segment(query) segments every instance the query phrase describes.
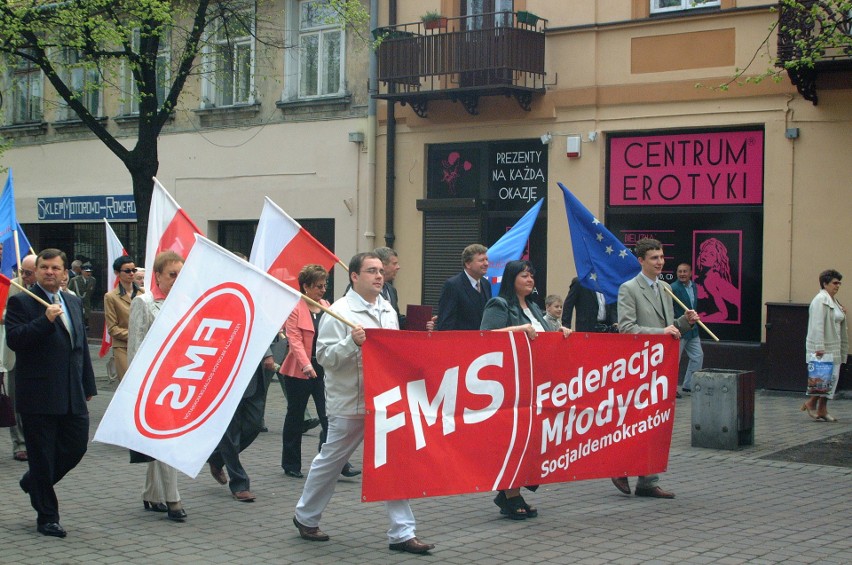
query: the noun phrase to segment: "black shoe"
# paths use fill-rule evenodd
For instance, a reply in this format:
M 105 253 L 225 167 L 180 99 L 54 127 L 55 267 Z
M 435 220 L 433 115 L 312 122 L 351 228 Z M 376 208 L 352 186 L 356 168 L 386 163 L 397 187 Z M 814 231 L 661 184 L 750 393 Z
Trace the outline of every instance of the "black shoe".
M 38 524 L 37 529 L 38 532 L 46 536 L 50 536 L 54 537 L 65 538 L 67 533 L 64 529 L 59 523 L 55 522 L 51 522 L 43 524 Z
M 293 471 L 285 469 L 284 474 L 289 477 L 296 478 L 300 478 L 298 479 L 304 478 L 304 475 L 299 471 Z
M 167 517 L 171 520 L 175 521 L 182 522 L 187 518 L 187 514 L 184 508 L 182 507 L 175 509 L 167 509 Z
M 168 507 L 165 503 L 152 502 L 143 500 L 144 509 L 147 511 L 160 512 L 168 512 Z
M 690 388 L 682 388 L 682 392 L 690 393 L 692 392 Z
M 676 392 L 676 398 L 681 400 L 682 396 L 680 392 Z
M 260 430 L 261 433 L 265 433 L 269 431 L 268 428 L 269 427 L 263 426 Z
M 313 419 L 303 420 L 302 434 L 306 433 L 306 432 L 319 426 L 321 422 L 318 418 L 311 418 Z
M 348 478 L 354 477 L 360 475 L 362 471 L 353 467 L 348 461 L 344 466 L 341 472 L 341 475 Z

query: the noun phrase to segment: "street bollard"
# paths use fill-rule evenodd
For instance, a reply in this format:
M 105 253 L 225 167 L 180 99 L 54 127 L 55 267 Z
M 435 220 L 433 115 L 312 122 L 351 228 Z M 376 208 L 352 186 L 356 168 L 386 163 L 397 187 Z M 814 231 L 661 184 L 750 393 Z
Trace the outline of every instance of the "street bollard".
M 705 369 L 694 373 L 692 392 L 692 415 L 691 446 L 698 447 L 733 450 L 745 445 L 754 445 L 754 414 L 755 372 L 723 369 Z

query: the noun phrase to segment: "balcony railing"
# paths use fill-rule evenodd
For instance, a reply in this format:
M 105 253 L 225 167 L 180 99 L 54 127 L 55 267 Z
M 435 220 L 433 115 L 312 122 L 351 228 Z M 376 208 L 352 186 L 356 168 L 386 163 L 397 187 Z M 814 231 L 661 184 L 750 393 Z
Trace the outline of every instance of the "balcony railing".
M 469 113 L 477 114 L 479 96 L 499 95 L 514 96 L 525 110 L 529 110 L 533 93 L 544 92 L 545 20 L 541 19 L 530 23 L 522 12 L 499 12 L 488 14 L 444 19 L 430 30 L 423 21 L 376 29 L 373 34 L 382 38 L 378 51 L 378 79 L 382 85 L 376 97 L 410 104 L 417 114 L 425 117 L 428 101 L 446 99 L 462 102 Z
M 839 12 L 834 9 L 836 5 L 822 0 L 801 0 L 794 5 L 779 1 L 778 50 L 778 65 L 787 68 L 790 79 L 804 98 L 816 104 L 818 100 L 817 89 L 817 80 L 820 74 L 842 71 L 852 71 L 852 11 L 845 13 Z M 810 64 L 789 66 L 791 62 L 801 61 L 805 59 L 811 59 Z M 829 36 L 842 41 L 826 41 Z

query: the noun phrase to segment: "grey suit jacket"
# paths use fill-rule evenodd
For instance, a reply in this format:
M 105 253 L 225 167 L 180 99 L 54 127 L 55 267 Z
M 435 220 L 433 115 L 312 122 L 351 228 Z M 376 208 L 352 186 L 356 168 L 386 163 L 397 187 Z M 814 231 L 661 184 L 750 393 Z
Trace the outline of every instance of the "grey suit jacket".
M 663 289 L 670 286 L 666 283 L 658 280 L 662 301 L 656 294 L 641 273 L 634 278 L 622 284 L 619 289 L 618 304 L 619 333 L 650 334 L 663 334 L 666 326 L 675 325 L 683 334 L 692 329 L 687 320 L 685 315 L 675 319 L 672 297 Z

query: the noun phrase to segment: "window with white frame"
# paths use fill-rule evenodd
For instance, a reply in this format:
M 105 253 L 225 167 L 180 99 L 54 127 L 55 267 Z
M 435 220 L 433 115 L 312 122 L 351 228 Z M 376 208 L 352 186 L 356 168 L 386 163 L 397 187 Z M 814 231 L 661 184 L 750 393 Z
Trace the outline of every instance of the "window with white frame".
M 167 95 L 170 78 L 170 34 L 167 30 L 160 39 L 156 64 L 156 92 L 158 107 L 162 104 Z M 128 95 L 123 106 L 124 114 L 136 116 L 139 112 L 139 94 L 136 82 L 130 69 L 125 66 L 125 85 L 124 92 Z M 133 31 L 132 48 L 137 55 L 140 50 L 140 31 L 138 28 Z
M 255 43 L 254 39 L 255 21 L 254 7 L 252 3 L 246 8 L 225 13 L 213 21 L 208 31 L 208 44 L 205 49 L 206 68 L 207 74 L 205 82 L 205 107 L 223 107 L 254 103 L 254 85 Z
M 324 0 L 299 0 L 299 39 L 298 43 L 299 87 L 298 94 L 299 98 L 307 98 L 339 95 L 343 93 L 344 82 L 343 78 L 344 64 L 344 33 L 340 24 L 333 19 L 331 10 Z
M 99 117 L 101 113 L 101 104 L 102 82 L 99 69 L 94 65 L 85 61 L 78 50 L 71 48 L 63 48 L 63 77 L 66 84 L 74 95 L 89 112 L 92 116 Z M 77 114 L 63 102 L 64 112 L 60 119 L 71 120 L 79 118 Z
M 12 124 L 21 124 L 39 122 L 43 119 L 43 76 L 40 68 L 28 59 L 21 57 L 14 58 L 10 66 L 12 91 L 11 110 L 6 120 Z
M 651 0 L 651 14 L 685 10 L 720 6 L 720 0 Z

